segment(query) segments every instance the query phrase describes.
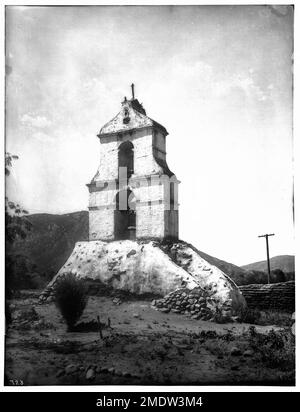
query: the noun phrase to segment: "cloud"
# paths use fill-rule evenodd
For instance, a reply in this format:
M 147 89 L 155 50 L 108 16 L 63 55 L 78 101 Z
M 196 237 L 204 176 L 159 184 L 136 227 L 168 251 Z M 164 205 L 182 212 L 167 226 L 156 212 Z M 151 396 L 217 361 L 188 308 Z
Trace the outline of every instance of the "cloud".
M 49 120 L 44 116 L 36 116 L 29 114 L 24 114 L 20 119 L 22 123 L 28 126 L 35 128 L 40 128 L 42 129 L 50 126 L 51 125 L 51 121 Z
M 20 119 L 21 124 L 25 126 L 33 139 L 39 141 L 43 143 L 48 142 L 46 143 L 51 143 L 56 139 L 44 131 L 52 125 L 52 123 L 48 118 L 44 116 L 36 115 L 29 113 L 25 113 L 27 114 L 22 115 Z
M 239 89 L 244 92 L 245 96 L 249 98 L 253 98 L 259 101 L 266 101 L 270 96 L 266 93 L 257 85 L 252 77 L 248 75 L 234 75 L 230 79 L 223 81 L 216 82 L 214 86 L 214 92 L 217 97 L 221 97 L 233 91 L 233 89 Z M 272 90 L 271 86 L 268 91 Z

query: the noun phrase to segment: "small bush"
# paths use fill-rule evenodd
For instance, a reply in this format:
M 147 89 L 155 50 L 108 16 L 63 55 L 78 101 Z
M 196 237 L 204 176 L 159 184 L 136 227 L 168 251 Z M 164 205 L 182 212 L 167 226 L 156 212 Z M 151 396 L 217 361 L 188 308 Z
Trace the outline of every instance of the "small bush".
M 261 310 L 255 309 L 247 308 L 242 311 L 238 319 L 240 322 L 254 324 L 262 326 L 268 325 L 287 326 L 291 326 L 293 322 L 292 318 L 290 313 L 283 312 L 272 310 Z
M 219 308 L 216 308 L 215 314 L 214 315 L 212 319 L 213 322 L 220 324 L 224 324 L 232 322 L 232 320 L 230 316 L 224 316 Z
M 241 322 L 245 323 L 254 324 L 259 324 L 259 323 L 261 316 L 261 312 L 257 309 L 251 309 L 247 307 L 243 310 L 242 311 L 240 315 L 238 320 Z
M 83 280 L 76 278 L 76 276 L 71 273 L 67 273 L 60 278 L 55 286 L 54 291 L 54 297 L 56 305 L 60 311 L 68 327 L 68 331 L 72 331 L 76 323 L 81 316 L 86 306 L 88 298 L 87 295 L 87 289 L 85 284 Z
M 204 347 L 207 350 L 212 354 L 216 356 L 221 356 L 228 355 L 228 343 L 220 339 L 215 339 L 217 340 L 209 340 L 205 342 Z
M 222 335 L 221 338 L 223 340 L 226 342 L 234 341 L 235 339 L 234 335 L 232 330 L 230 329 L 231 330 L 227 330 L 226 334 Z
M 293 371 L 295 367 L 295 338 L 289 329 L 277 331 L 272 330 L 267 334 L 263 334 L 257 333 L 256 329 L 253 326 L 249 331 L 249 343 L 253 350 L 269 368 L 276 368 L 283 371 Z

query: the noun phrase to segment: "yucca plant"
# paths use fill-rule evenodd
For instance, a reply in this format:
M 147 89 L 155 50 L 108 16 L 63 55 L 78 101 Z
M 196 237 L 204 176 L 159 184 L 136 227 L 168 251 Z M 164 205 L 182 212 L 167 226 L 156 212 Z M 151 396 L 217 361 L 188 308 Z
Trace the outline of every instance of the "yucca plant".
M 56 305 L 60 311 L 67 325 L 69 331 L 73 331 L 76 323 L 81 316 L 86 306 L 88 299 L 87 292 L 87 288 L 84 281 L 82 279 L 78 279 L 74 274 L 70 273 L 66 273 L 59 278 L 55 286 L 54 291 L 54 297 Z

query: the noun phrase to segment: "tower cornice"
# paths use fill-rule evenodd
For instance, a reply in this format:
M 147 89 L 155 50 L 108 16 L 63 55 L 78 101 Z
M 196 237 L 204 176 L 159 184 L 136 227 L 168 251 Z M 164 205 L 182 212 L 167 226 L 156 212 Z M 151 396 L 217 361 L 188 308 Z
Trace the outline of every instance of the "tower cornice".
M 165 128 L 156 122 L 152 120 L 153 124 L 151 125 L 147 125 L 139 127 L 132 128 L 130 129 L 118 130 L 111 132 L 105 133 L 101 133 L 97 134 L 97 136 L 101 141 L 101 138 L 113 137 L 117 137 L 121 135 L 130 134 L 136 131 L 140 131 L 150 128 L 148 129 L 155 130 L 159 130 L 164 134 L 162 135 L 167 136 L 169 134 Z

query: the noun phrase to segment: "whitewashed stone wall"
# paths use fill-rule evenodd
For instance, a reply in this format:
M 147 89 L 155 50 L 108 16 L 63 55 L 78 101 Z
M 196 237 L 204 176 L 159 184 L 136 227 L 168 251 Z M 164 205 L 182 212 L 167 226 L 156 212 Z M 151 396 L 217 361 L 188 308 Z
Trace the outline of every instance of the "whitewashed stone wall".
M 128 132 L 118 136 L 119 135 L 101 137 L 100 163 L 98 169 L 98 176 L 95 180 L 109 180 L 118 178 L 118 149 L 121 144 L 126 141 L 132 142 L 134 149 L 134 175 L 141 177 L 161 172 L 159 165 L 157 164 L 153 155 L 153 135 L 151 127 L 145 129 L 133 131 L 132 133 Z M 163 137 L 162 135 L 158 141 L 160 141 Z
M 164 209 L 163 204 L 154 204 L 147 206 L 138 206 L 137 215 L 137 230 L 136 234 L 137 238 L 163 238 L 165 234 L 164 229 L 165 228 L 164 221 Z
M 105 209 L 97 210 L 89 210 L 89 239 L 92 240 L 102 239 L 105 240 L 114 240 L 114 210 L 110 208 Z
M 213 295 L 213 299 L 207 303 L 211 311 L 215 312 L 217 308 L 221 310 L 225 308 L 233 314 L 245 306 L 245 300 L 235 283 L 223 272 L 206 261 L 187 245 L 183 243 L 173 243 L 167 250 L 158 242 L 152 242 L 123 240 L 123 241 L 103 242 L 99 241 L 81 242 L 76 243 L 74 250 L 69 258 L 42 294 L 41 299 L 47 299 L 53 291 L 53 287 L 61 275 L 71 272 L 80 278 L 84 278 L 101 282 L 114 288 L 138 294 L 149 293 L 164 296 L 184 287 L 188 291 L 209 289 Z M 171 253 L 173 259 L 169 258 Z
M 178 237 L 178 211 L 169 211 L 169 190 L 168 181 L 159 183 L 159 176 L 163 174 L 166 155 L 166 143 L 164 134 L 160 130 L 155 130 L 151 127 L 147 127 L 140 130 L 127 131 L 110 135 L 100 136 L 101 144 L 101 156 L 98 171 L 93 181 L 94 187 L 90 191 L 89 207 L 90 211 L 90 240 L 110 240 L 114 238 L 114 217 L 115 199 L 118 191 L 116 185 L 118 178 L 118 149 L 121 144 L 126 141 L 132 142 L 134 149 L 134 173 L 132 177 L 132 185 L 129 181 L 129 186 L 137 199 L 136 220 L 136 238 L 163 238 L 167 236 Z M 103 187 L 104 182 L 108 182 L 109 187 L 98 191 L 99 187 Z M 149 184 L 149 177 L 155 177 Z

